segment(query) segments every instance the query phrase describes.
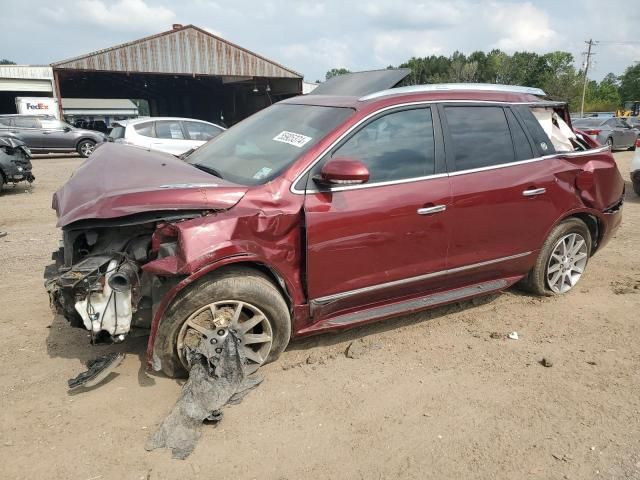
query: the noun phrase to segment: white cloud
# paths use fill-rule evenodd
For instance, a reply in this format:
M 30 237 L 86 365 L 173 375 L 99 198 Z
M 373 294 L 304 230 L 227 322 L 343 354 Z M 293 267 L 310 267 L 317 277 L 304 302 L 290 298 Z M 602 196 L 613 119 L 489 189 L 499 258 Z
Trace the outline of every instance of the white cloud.
M 308 64 L 325 65 L 330 66 L 325 69 L 327 70 L 334 67 L 345 67 L 349 68 L 352 64 L 351 50 L 349 47 L 349 41 L 337 39 L 322 38 L 306 44 L 300 43 L 294 43 L 281 47 L 281 53 L 284 59 L 296 65 L 303 63 Z
M 432 31 L 394 31 L 377 34 L 373 40 L 373 49 L 376 60 L 382 68 L 390 64 L 397 65 L 405 61 L 414 56 L 419 57 L 447 53 L 441 43 L 441 39 L 437 33 Z
M 499 37 L 493 46 L 509 52 L 520 50 L 527 50 L 542 51 L 558 44 L 559 34 L 552 28 L 549 15 L 528 2 L 520 4 L 512 3 L 500 3 L 494 2 L 489 5 L 485 12 L 485 17 L 489 26 Z
M 158 32 L 168 30 L 176 15 L 172 10 L 162 6 L 148 6 L 144 0 L 122 0 L 112 3 L 105 2 L 101 0 L 78 0 L 72 9 L 68 10 L 68 18 L 75 21 L 79 20 L 112 30 L 146 31 L 157 30 Z
M 361 7 L 361 11 L 377 24 L 381 23 L 388 27 L 396 29 L 424 29 L 445 27 L 459 24 L 463 17 L 463 11 L 458 2 L 446 2 L 439 0 L 434 0 L 417 2 L 409 0 L 397 0 L 392 2 L 369 2 Z

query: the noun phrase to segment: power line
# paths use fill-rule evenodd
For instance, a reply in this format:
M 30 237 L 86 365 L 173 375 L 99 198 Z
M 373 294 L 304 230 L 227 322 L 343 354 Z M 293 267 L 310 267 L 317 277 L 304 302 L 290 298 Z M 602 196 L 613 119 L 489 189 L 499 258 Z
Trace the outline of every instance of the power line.
M 584 115 L 584 107 L 586 91 L 587 84 L 588 78 L 588 72 L 591 61 L 592 54 L 592 47 L 594 46 L 594 42 L 591 38 L 587 43 L 588 47 L 587 49 L 584 73 L 584 79 L 582 96 L 581 105 L 581 117 L 585 116 Z

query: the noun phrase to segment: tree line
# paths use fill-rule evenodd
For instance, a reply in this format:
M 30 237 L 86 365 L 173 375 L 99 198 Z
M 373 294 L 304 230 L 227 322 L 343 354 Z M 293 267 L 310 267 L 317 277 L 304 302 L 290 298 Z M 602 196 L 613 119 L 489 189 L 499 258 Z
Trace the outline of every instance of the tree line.
M 438 83 L 465 83 L 474 82 L 522 85 L 541 88 L 551 97 L 568 101 L 572 111 L 579 111 L 584 78 L 584 72 L 574 66 L 575 59 L 571 53 L 558 51 L 542 54 L 530 52 L 516 52 L 511 55 L 497 49 L 488 52 L 476 51 L 469 55 L 456 51 L 450 57 L 433 55 L 425 57 L 414 57 L 399 65 L 400 68 L 408 68 L 412 71 L 403 82 L 403 85 Z M 611 111 L 620 108 L 625 101 L 640 100 L 640 63 L 627 68 L 621 76 L 610 73 L 600 81 L 590 80 L 587 85 L 585 100 L 585 111 Z M 326 79 L 349 72 L 346 68 L 335 68 L 327 72 Z

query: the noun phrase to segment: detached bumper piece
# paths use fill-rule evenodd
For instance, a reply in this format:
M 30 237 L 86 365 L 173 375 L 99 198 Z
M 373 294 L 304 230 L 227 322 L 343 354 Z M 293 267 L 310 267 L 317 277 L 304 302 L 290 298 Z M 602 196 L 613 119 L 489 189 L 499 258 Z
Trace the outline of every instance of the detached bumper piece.
M 53 310 L 65 316 L 73 326 L 82 326 L 92 333 L 92 343 L 110 341 L 121 342 L 130 330 L 133 313 L 134 298 L 138 289 L 138 276 L 139 268 L 136 263 L 125 256 L 97 255 L 88 257 L 64 271 L 59 270 L 48 276 L 45 285 L 50 297 L 50 302 Z
M 89 388 L 97 385 L 107 378 L 112 371 L 119 366 L 126 355 L 123 353 L 110 353 L 87 362 L 87 370 L 81 373 L 73 379 L 68 380 L 68 386 L 70 391 L 75 390 L 81 387 Z

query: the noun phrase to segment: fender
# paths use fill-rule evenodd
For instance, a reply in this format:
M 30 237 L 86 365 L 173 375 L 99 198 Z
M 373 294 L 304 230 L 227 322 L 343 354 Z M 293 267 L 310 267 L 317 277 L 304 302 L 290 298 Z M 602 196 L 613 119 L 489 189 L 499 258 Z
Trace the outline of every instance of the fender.
M 276 268 L 266 262 L 258 256 L 246 253 L 240 253 L 221 258 L 215 262 L 208 265 L 194 272 L 179 282 L 168 291 L 163 298 L 152 320 L 146 352 L 147 367 L 151 368 L 153 353 L 158 327 L 163 316 L 179 294 L 187 287 L 203 277 L 225 266 L 242 263 L 244 264 L 248 263 L 263 266 L 268 269 L 282 282 L 282 286 L 291 303 L 292 321 L 297 323 L 305 320 L 305 316 L 308 316 L 308 309 L 303 305 L 298 305 L 294 300 L 294 295 L 303 291 L 301 285 L 295 283 L 292 279 L 285 276 Z

